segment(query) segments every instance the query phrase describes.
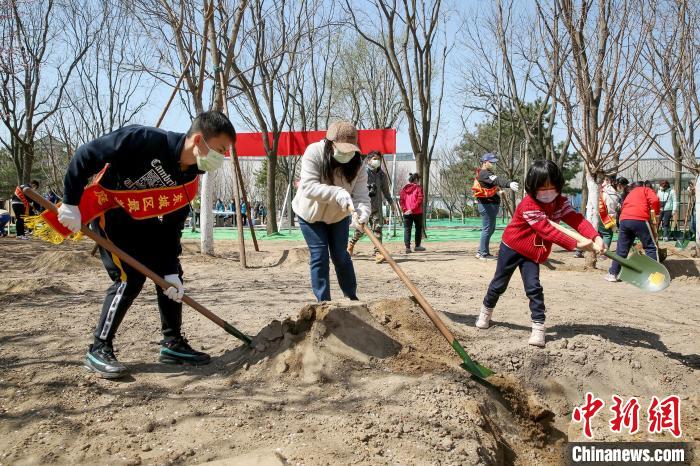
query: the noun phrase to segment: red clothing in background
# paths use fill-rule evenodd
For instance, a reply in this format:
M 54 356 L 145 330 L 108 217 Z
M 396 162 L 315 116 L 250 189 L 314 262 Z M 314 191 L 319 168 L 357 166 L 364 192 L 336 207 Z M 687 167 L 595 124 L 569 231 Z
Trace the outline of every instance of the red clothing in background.
M 636 187 L 626 197 L 621 208 L 620 221 L 625 220 L 633 220 L 650 221 L 650 210 L 654 210 L 658 216 L 660 212 L 660 202 L 658 197 L 654 191 L 647 187 Z
M 412 214 L 421 214 L 422 212 L 423 192 L 421 186 L 415 183 L 408 183 L 400 190 L 400 205 L 403 214 L 410 210 Z

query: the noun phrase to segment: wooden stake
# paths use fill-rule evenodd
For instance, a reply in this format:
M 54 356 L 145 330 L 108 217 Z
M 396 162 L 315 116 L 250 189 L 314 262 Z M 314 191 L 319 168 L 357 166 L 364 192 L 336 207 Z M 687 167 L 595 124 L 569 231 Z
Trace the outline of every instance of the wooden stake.
M 163 110 L 156 123 L 155 127 L 158 128 L 162 122 L 176 94 L 177 93 L 187 71 L 187 69 L 193 60 L 194 54 L 191 54 L 187 62 L 183 68 L 183 71 L 180 76 Z

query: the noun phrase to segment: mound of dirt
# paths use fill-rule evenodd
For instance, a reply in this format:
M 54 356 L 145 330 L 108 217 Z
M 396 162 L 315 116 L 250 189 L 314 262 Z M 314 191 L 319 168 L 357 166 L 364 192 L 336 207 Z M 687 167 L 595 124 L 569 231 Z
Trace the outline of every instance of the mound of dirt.
M 359 368 L 378 359 L 385 359 L 396 355 L 401 351 L 402 345 L 383 331 L 364 305 L 343 306 L 335 303 L 316 304 L 303 307 L 296 319 L 287 319 L 282 322 L 276 320 L 261 330 L 253 340 L 253 350 L 248 357 L 248 363 L 259 367 L 262 373 L 281 374 L 297 377 L 304 383 L 326 382 L 338 379 L 351 368 Z
M 69 294 L 75 292 L 72 288 L 64 284 L 60 286 L 55 280 L 51 280 L 46 278 L 38 279 L 26 278 L 28 279 L 12 279 L 0 281 L 0 298 L 6 295 L 13 295 L 13 298 L 17 298 L 20 295 L 35 296 L 38 294 Z
M 93 257 L 90 253 L 81 251 L 52 250 L 44 252 L 35 257 L 30 263 L 30 268 L 38 272 L 47 274 L 56 273 L 79 273 L 85 271 L 93 271 L 101 268 L 101 263 L 99 257 Z

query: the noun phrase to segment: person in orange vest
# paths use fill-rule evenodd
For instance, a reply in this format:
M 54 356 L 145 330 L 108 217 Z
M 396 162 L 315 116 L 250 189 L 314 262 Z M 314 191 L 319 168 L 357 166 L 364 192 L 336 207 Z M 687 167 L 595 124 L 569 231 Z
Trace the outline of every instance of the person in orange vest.
M 28 216 L 41 211 L 40 206 L 36 203 L 27 199 L 24 194 L 22 189 L 30 187 L 36 191 L 39 187 L 39 182 L 35 180 L 32 180 L 29 186 L 22 184 L 24 185 L 17 186 L 11 198 L 12 211 L 14 212 L 16 220 L 16 235 L 17 239 L 24 240 L 30 239 L 26 235 L 24 218 Z
M 519 184 L 515 181 L 505 179 L 494 174 L 492 170 L 494 164 L 497 163 L 497 157 L 491 153 L 486 153 L 481 158 L 481 166 L 477 169 L 472 190 L 477 201 L 479 212 L 482 218 L 482 228 L 480 242 L 476 257 L 481 260 L 494 260 L 495 256 L 491 255 L 489 251 L 489 241 L 495 230 L 496 222 L 501 200 L 499 194 L 500 188 L 509 188 L 516 192 L 519 188 Z

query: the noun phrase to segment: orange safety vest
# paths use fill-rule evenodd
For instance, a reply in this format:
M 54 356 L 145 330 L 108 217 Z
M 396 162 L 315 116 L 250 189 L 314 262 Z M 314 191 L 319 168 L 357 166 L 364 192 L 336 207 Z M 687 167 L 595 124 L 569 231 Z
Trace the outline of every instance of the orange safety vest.
M 480 198 L 488 198 L 492 197 L 498 193 L 499 187 L 496 186 L 492 188 L 485 188 L 479 183 L 478 178 L 479 174 L 481 170 L 477 168 L 476 172 L 476 176 L 473 183 L 472 190 L 475 197 Z

